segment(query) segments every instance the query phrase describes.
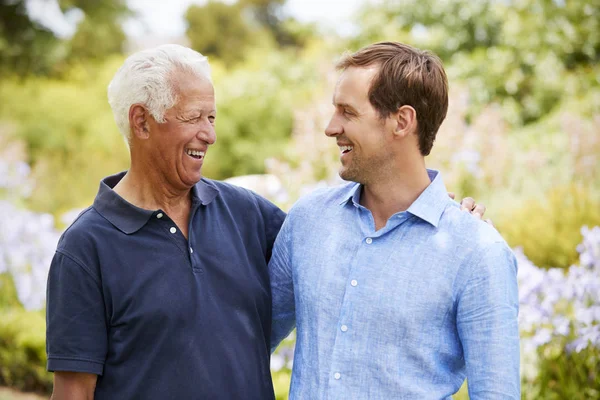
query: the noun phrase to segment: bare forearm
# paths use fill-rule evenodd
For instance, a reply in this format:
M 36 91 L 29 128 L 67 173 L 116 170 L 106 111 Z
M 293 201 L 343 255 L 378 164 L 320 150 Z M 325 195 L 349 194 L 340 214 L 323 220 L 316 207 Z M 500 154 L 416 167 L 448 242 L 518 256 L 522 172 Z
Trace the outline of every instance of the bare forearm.
M 54 386 L 51 400 L 94 400 L 94 395 L 97 378 L 97 375 L 84 373 L 66 372 L 56 372 L 54 378 Z

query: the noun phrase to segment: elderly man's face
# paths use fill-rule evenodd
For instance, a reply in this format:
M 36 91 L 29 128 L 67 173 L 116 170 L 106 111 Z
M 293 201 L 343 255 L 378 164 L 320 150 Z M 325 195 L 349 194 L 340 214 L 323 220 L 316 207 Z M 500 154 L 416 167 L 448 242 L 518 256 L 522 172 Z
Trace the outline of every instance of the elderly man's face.
M 164 123 L 158 123 L 151 117 L 149 122 L 150 136 L 152 142 L 152 167 L 161 169 L 162 174 L 169 185 L 178 189 L 191 187 L 201 179 L 201 169 L 209 146 L 216 141 L 215 127 L 216 111 L 215 99 L 213 86 L 209 80 L 189 74 L 183 73 L 175 76 L 174 82 L 178 100 L 177 104 L 166 112 Z

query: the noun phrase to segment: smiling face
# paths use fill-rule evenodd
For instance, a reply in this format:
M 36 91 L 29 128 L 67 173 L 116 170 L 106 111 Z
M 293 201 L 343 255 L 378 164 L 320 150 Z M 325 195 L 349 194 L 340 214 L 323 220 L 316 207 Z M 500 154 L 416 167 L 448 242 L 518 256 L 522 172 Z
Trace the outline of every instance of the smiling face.
M 189 189 L 202 178 L 201 170 L 208 147 L 216 141 L 215 125 L 216 115 L 216 109 L 213 85 L 208 79 L 185 73 L 175 75 L 173 82 L 178 101 L 175 106 L 165 112 L 163 124 L 155 121 L 152 117 L 148 117 L 148 129 L 149 133 L 146 147 L 150 157 L 150 164 L 154 169 L 158 169 L 164 180 L 175 189 Z
M 369 101 L 368 95 L 370 84 L 379 67 L 365 68 L 349 67 L 341 74 L 335 89 L 333 100 L 335 111 L 325 131 L 326 135 L 335 138 L 340 149 L 340 156 L 341 166 L 339 172 L 342 179 L 366 184 L 373 183 L 383 176 L 388 174 L 393 164 L 394 155 L 392 149 L 394 122 L 393 117 L 382 119 Z

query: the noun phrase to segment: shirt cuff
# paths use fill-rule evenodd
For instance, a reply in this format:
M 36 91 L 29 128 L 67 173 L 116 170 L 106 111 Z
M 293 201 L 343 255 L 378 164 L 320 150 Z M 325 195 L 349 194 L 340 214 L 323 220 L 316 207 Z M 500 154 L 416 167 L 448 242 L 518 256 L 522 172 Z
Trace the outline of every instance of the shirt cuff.
M 88 360 L 67 359 L 58 357 L 49 357 L 48 360 L 47 367 L 48 371 L 53 372 L 57 371 L 90 373 L 98 375 L 103 375 L 103 368 L 104 364 L 100 362 L 96 362 Z

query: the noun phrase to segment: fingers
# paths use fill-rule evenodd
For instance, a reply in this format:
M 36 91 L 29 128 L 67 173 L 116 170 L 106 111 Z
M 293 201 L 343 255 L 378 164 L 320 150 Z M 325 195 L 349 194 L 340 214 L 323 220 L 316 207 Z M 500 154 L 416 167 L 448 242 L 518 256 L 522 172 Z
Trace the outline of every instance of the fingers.
M 448 192 L 448 196 L 452 199 L 454 200 L 455 198 L 455 193 L 451 192 Z
M 474 216 L 479 219 L 482 219 L 486 211 L 485 205 L 480 204 L 476 204 L 474 199 L 470 197 L 465 197 L 461 202 L 461 210 L 470 212 Z
M 480 204 L 476 204 L 474 208 L 471 212 L 476 218 L 482 219 L 483 215 L 485 214 L 486 208 L 485 206 Z
M 467 211 L 471 211 L 473 210 L 475 206 L 475 202 L 473 198 L 469 197 L 467 197 L 463 199 L 460 204 L 461 206 L 461 210 Z
M 495 228 L 495 225 L 493 223 L 491 219 L 485 219 L 484 221 L 491 226 Z

